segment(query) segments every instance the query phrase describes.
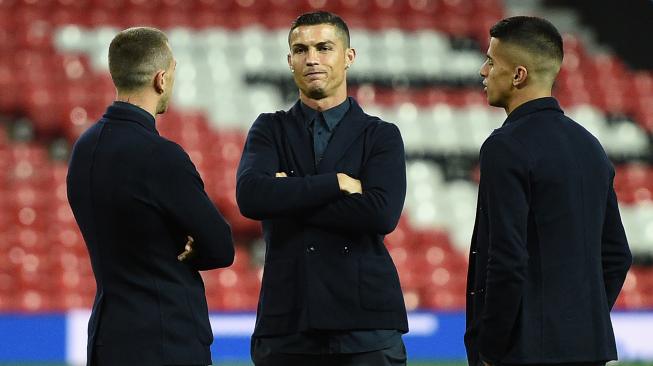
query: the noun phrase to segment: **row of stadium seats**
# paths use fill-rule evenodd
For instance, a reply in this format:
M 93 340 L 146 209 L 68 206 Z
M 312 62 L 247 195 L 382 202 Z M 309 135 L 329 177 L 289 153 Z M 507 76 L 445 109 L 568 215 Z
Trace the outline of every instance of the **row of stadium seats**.
M 452 34 L 473 35 L 484 38 L 490 23 L 502 16 L 499 1 L 461 0 L 413 0 L 409 1 L 389 0 L 333 0 L 328 2 L 324 0 L 199 0 L 195 1 L 165 0 L 121 0 L 109 2 L 98 0 L 60 1 L 45 0 L 3 1 L 0 7 L 4 12 L 16 15 L 0 17 L 0 25 L 22 26 L 29 29 L 29 25 L 43 20 L 52 25 L 73 24 L 92 26 L 100 24 L 110 24 L 124 28 L 136 24 L 151 24 L 161 28 L 182 27 L 202 28 L 219 25 L 231 28 L 239 28 L 252 24 L 261 24 L 271 28 L 287 27 L 295 16 L 303 12 L 321 9 L 328 5 L 330 10 L 343 16 L 352 28 L 376 29 L 398 27 L 413 29 L 429 28 L 442 30 Z M 476 18 L 475 22 L 466 21 L 472 15 Z
M 475 154 L 482 142 L 491 130 L 497 127 L 505 116 L 501 110 L 489 109 L 480 103 L 485 99 L 479 91 L 451 92 L 440 90 L 412 92 L 389 92 L 366 86 L 352 92 L 370 113 L 381 116 L 390 121 L 394 121 L 401 127 L 408 152 L 441 154 L 456 153 Z M 64 130 L 72 142 L 89 123 L 100 115 L 115 92 L 109 79 L 105 76 L 96 76 L 92 74 L 83 82 L 73 82 L 57 86 L 38 83 L 24 84 L 17 94 L 6 91 L 3 105 L 7 108 L 23 105 L 38 132 L 47 135 Z M 600 139 L 610 154 L 619 157 L 641 157 L 649 153 L 649 137 L 643 129 L 624 116 L 609 120 L 602 111 L 590 105 L 580 105 L 566 109 L 569 115 L 582 123 L 596 136 Z M 237 125 L 216 122 L 217 126 L 225 125 L 245 131 L 259 112 L 258 105 L 267 105 L 272 111 L 282 104 L 279 92 L 270 87 L 248 87 L 248 97 L 235 102 L 234 97 L 225 100 L 233 102 L 228 110 L 235 112 L 233 118 L 243 121 Z M 185 99 L 196 94 L 188 92 L 181 87 L 177 99 Z M 193 107 L 202 110 L 211 110 L 208 105 L 197 105 L 202 102 L 197 97 Z M 224 114 L 224 109 L 216 108 L 215 114 Z M 459 108 L 451 107 L 455 103 L 467 104 Z M 79 65 L 79 57 L 70 62 Z M 8 98 L 13 98 L 17 103 L 7 102 Z M 7 85 L 19 85 L 17 80 Z
M 73 232 L 68 232 L 68 238 L 60 241 L 53 240 L 48 253 L 38 253 L 30 249 L 14 246 L 0 256 L 0 311 L 55 311 L 90 306 L 94 295 L 95 285 L 88 258 L 82 240 Z M 441 310 L 456 310 L 464 308 L 466 259 L 458 251 L 449 246 L 446 232 L 411 230 L 408 225 L 400 225 L 400 229 L 387 239 L 388 246 L 399 271 L 407 307 L 411 309 L 426 308 Z M 261 265 L 250 260 L 250 254 L 242 244 L 237 249 L 236 260 L 233 266 L 227 269 L 203 272 L 209 304 L 212 309 L 244 311 L 255 309 L 262 272 Z M 634 267 L 628 276 L 617 305 L 621 309 L 639 309 L 653 306 L 653 268 L 642 268 Z M 410 236 L 409 247 L 396 246 L 398 238 Z M 422 256 L 410 256 L 415 252 L 420 252 Z M 67 237 L 62 230 L 62 238 Z
M 208 111 L 214 123 L 246 129 L 255 116 L 251 111 L 266 110 L 282 105 L 284 97 L 277 88 L 247 85 L 246 79 L 253 73 L 277 74 L 279 78 L 289 81 L 285 59 L 287 35 L 285 30 L 268 32 L 256 26 L 239 30 L 213 29 L 194 32 L 178 28 L 169 32 L 180 63 L 176 98 L 179 105 Z M 51 48 L 20 48 L 8 56 L 0 57 L 0 85 L 5 86 L 0 94 L 0 106 L 28 110 L 39 127 L 47 131 L 62 121 L 73 120 L 73 125 L 97 115 L 114 93 L 113 87 L 106 75 L 106 47 L 116 29 L 104 28 L 89 31 L 75 26 L 68 26 L 55 31 L 55 43 L 60 50 L 78 52 L 85 56 L 60 56 Z M 462 78 L 473 81 L 478 91 L 477 69 L 482 59 L 480 51 L 455 50 L 444 33 L 425 31 L 406 33 L 395 29 L 377 32 L 357 32 L 353 38 L 354 45 L 359 48 L 359 58 L 351 72 L 352 78 L 374 82 L 377 78 L 394 74 L 419 80 L 439 74 L 444 81 Z M 653 79 L 649 73 L 632 73 L 625 70 L 622 64 L 610 56 L 590 56 L 569 37 L 565 64 L 555 95 L 566 105 L 593 104 L 604 112 L 625 114 L 632 117 L 645 128 L 649 128 L 653 96 Z M 449 94 L 436 90 L 416 91 L 410 100 L 424 101 L 437 98 L 438 94 Z M 602 78 L 594 77 L 600 70 Z M 93 70 L 89 69 L 88 56 Z M 219 85 L 231 85 L 228 89 Z

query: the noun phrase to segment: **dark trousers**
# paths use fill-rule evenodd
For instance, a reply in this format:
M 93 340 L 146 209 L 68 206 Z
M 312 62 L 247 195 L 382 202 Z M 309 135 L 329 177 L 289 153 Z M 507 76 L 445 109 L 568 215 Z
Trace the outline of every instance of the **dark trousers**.
M 94 352 L 93 353 L 92 359 L 90 363 L 88 363 L 88 365 L 93 366 L 101 366 L 99 362 L 97 361 L 98 347 L 96 347 Z M 208 366 L 206 365 L 165 365 L 168 366 Z
M 520 366 L 605 366 L 606 362 L 583 362 L 579 363 L 570 363 L 548 364 L 536 364 L 518 365 Z M 517 366 L 517 365 L 505 364 L 501 364 L 501 366 Z
M 381 350 L 361 353 L 343 354 L 298 354 L 276 353 L 272 352 L 265 354 L 257 354 L 257 351 L 252 352 L 252 359 L 256 366 L 406 366 L 406 350 L 402 341 L 394 346 Z

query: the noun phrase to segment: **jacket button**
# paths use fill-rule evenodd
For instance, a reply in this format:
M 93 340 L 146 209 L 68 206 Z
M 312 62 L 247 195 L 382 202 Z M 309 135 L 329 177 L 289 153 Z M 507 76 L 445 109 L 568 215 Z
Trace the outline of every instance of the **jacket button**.
M 340 253 L 344 255 L 349 254 L 350 250 L 350 249 L 348 245 L 346 245 L 344 246 L 343 247 L 341 251 L 342 252 Z
M 477 253 L 477 251 L 472 251 L 471 253 L 472 255 L 476 255 Z
M 314 245 L 309 245 L 311 246 L 308 246 L 306 250 L 307 250 L 308 253 L 311 253 L 316 251 L 316 249 Z

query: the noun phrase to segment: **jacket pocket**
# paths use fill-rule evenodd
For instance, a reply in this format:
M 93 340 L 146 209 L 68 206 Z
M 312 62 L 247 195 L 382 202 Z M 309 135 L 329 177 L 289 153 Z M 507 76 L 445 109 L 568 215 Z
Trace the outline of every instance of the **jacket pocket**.
M 361 307 L 368 310 L 387 311 L 401 310 L 403 307 L 403 297 L 400 286 L 397 272 L 393 263 L 389 258 L 380 256 L 376 257 L 365 257 L 360 259 L 360 295 Z
M 188 345 L 196 341 L 189 337 L 195 334 L 195 339 L 201 343 L 208 346 L 213 342 L 213 335 L 209 324 L 208 313 L 203 297 L 191 299 L 187 289 L 178 285 L 166 284 L 158 283 L 161 324 L 164 337 L 164 345 L 168 344 L 181 345 Z
M 271 261 L 265 264 L 262 286 L 261 299 L 261 313 L 264 315 L 282 315 L 291 312 L 294 308 L 295 302 L 296 265 L 295 259 L 283 259 Z

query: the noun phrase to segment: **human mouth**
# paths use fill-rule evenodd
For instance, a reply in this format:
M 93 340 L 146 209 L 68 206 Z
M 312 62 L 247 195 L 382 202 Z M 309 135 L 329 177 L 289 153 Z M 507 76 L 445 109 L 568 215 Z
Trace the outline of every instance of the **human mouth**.
M 315 79 L 319 78 L 323 75 L 327 73 L 319 71 L 312 71 L 304 74 L 304 76 L 310 79 Z

